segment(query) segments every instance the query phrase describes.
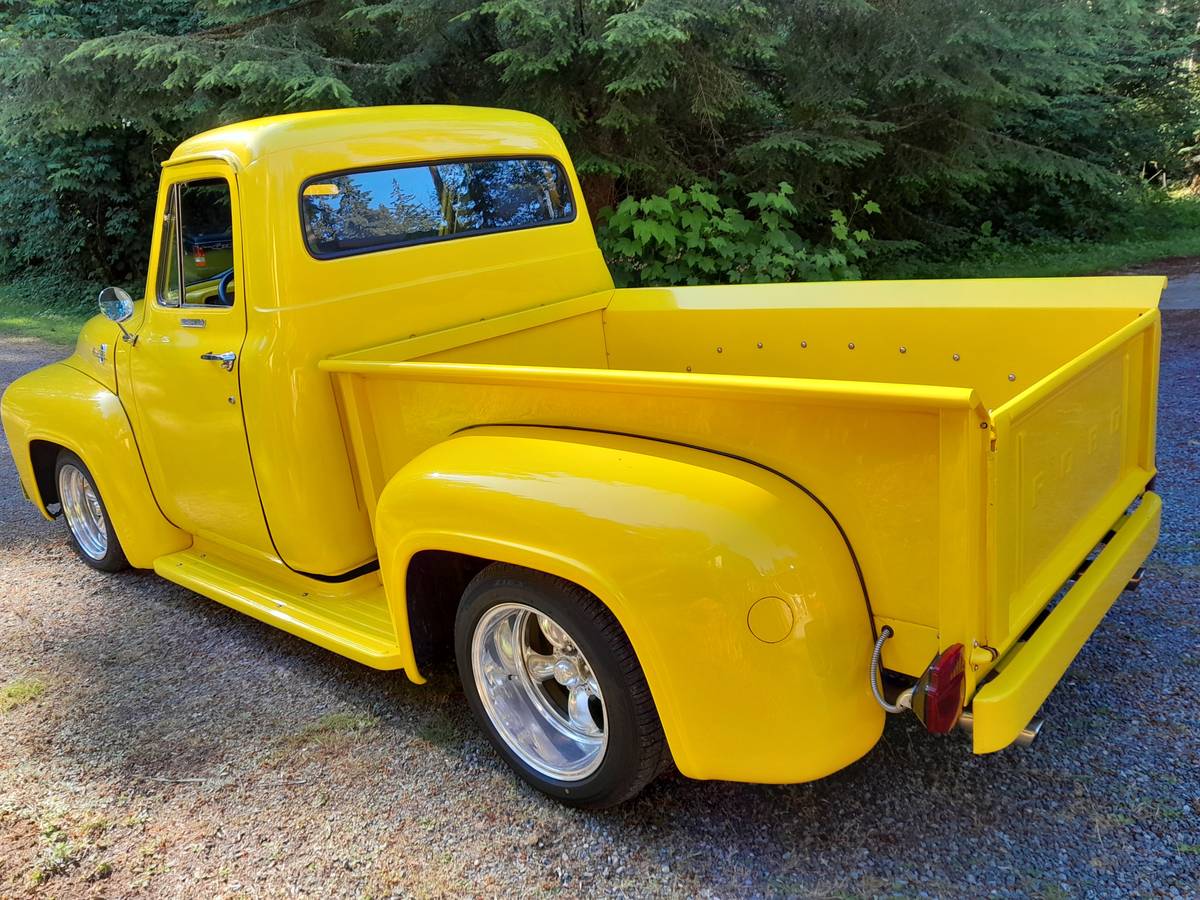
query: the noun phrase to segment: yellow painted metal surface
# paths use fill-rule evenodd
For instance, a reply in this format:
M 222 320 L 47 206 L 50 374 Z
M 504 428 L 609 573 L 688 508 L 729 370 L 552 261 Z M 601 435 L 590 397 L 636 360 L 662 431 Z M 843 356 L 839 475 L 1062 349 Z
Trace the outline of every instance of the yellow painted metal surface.
M 264 461 L 255 472 L 274 547 L 291 566 L 309 572 L 336 576 L 376 558 L 367 511 L 359 504 L 329 377 L 316 368 L 322 358 L 610 290 L 614 286 L 596 244 L 578 182 L 561 138 L 545 120 L 518 112 L 445 107 L 395 107 L 297 114 L 232 126 L 186 141 L 176 152 L 181 160 L 223 150 L 237 157 L 244 235 L 256 235 L 255 251 L 244 254 L 248 296 L 248 329 L 239 372 L 251 456 Z M 568 175 L 578 215 L 569 223 L 331 259 L 314 259 L 305 249 L 298 206 L 301 183 L 312 176 L 350 169 L 435 159 L 546 155 L 561 161 Z
M 843 542 L 829 517 L 808 496 L 775 474 L 716 454 L 639 439 L 566 430 L 491 428 L 470 431 L 437 445 L 409 463 L 384 489 L 375 517 L 384 583 L 403 634 L 405 573 L 410 556 L 425 549 L 448 549 L 548 571 L 580 584 L 602 599 L 622 623 L 645 671 L 677 765 L 691 777 L 773 782 L 804 781 L 827 774 L 860 757 L 878 739 L 884 716 L 868 691 L 867 668 L 872 638 L 858 580 Z M 780 598 L 793 614 L 787 637 L 769 645 L 754 637 L 746 621 L 751 607 L 764 596 Z
M 26 493 L 46 516 L 47 499 L 41 496 L 32 467 L 31 444 L 40 440 L 72 450 L 83 459 L 93 474 L 127 558 L 134 566 L 151 567 L 155 558 L 188 546 L 192 537 L 173 526 L 161 512 L 147 482 L 135 436 L 118 397 L 96 380 L 61 362 L 32 372 L 14 381 L 4 393 L 0 409 L 5 433 Z
M 984 546 L 985 518 L 982 469 L 988 433 L 979 427 L 986 415 L 969 389 L 624 371 L 430 363 L 386 363 L 352 360 L 330 361 L 326 367 L 339 373 L 338 385 L 368 511 L 388 480 L 416 455 L 464 427 L 489 423 L 549 424 L 608 430 L 676 441 L 751 458 L 804 484 L 835 512 L 857 549 L 877 614 L 894 622 L 897 633 L 884 658 L 888 664 L 917 675 L 928 663 L 926 626 L 937 623 L 937 607 L 944 593 L 949 615 L 966 614 L 964 596 L 982 605 L 982 575 L 977 563 Z M 920 653 L 905 650 L 910 641 L 918 643 Z
M 994 752 L 1009 746 L 1021 730 L 1028 724 L 1083 645 L 1152 548 L 1158 537 L 1161 518 L 1161 499 L 1148 491 L 1135 511 L 1120 522 L 1115 535 L 1026 642 L 1017 645 L 1008 658 L 1002 660 L 999 675 L 978 691 L 973 704 L 973 748 L 976 753 Z
M 1155 400 L 1150 372 L 1156 368 L 1160 334 L 1159 313 L 1155 311 L 1141 316 L 993 412 L 996 451 L 991 455 L 991 537 L 995 559 L 987 625 L 989 643 L 1003 653 L 1154 476 L 1152 412 Z
M 147 473 L 160 505 L 170 520 L 189 532 L 246 553 L 271 556 L 273 549 L 263 516 L 247 444 L 240 387 L 247 300 L 257 287 L 238 277 L 234 306 L 202 305 L 205 297 L 189 292 L 188 305 L 168 306 L 158 300 L 157 278 L 149 278 L 135 345 L 118 341 L 118 367 L 123 398 L 134 416 Z M 200 161 L 167 169 L 162 181 L 156 221 L 164 220 L 169 186 L 203 179 L 225 179 L 231 190 L 235 274 L 244 271 L 239 193 L 233 173 L 221 163 Z M 159 228 L 152 251 L 150 272 L 158 274 L 164 230 Z M 232 371 L 219 363 L 201 358 L 204 353 L 236 353 Z
M 758 599 L 752 604 L 747 614 L 747 627 L 758 640 L 771 644 L 782 642 L 790 636 L 795 626 L 797 608 L 795 604 L 779 597 L 769 596 Z
M 404 565 L 420 549 L 452 550 L 541 568 L 581 582 L 613 607 L 643 661 L 680 768 L 698 777 L 795 781 L 820 776 L 862 754 L 878 736 L 882 716 L 865 689 L 871 624 L 835 515 L 861 564 L 877 626 L 891 625 L 884 666 L 917 676 L 939 650 L 958 642 L 1006 651 L 1152 477 L 1161 278 L 1087 278 L 613 289 L 562 140 L 546 121 L 522 113 L 438 106 L 312 112 L 233 125 L 185 141 L 164 167 L 162 186 L 221 177 L 232 189 L 236 305 L 171 309 L 155 303 L 163 229 L 155 227 L 145 294 L 126 326 L 139 340 L 127 345 L 112 324 L 93 319 L 70 360 L 15 382 L 3 400 L 4 424 L 26 489 L 37 498 L 29 441 L 48 440 L 76 449 L 93 468 L 131 561 L 293 633 L 378 668 L 402 667 L 418 682 L 407 628 Z M 564 165 L 577 211 L 572 222 L 321 260 L 309 255 L 301 232 L 300 190 L 306 179 L 350 170 L 439 159 L 548 156 Z M 1001 698 L 993 680 L 976 700 L 976 733 L 1000 735 L 1059 677 L 1101 600 L 1040 640 L 1046 667 Z M 991 651 L 975 652 L 967 672 L 968 696 L 991 671 Z M 237 352 L 230 373 L 199 354 Z M 1150 537 L 1129 549 L 1114 572 L 1146 554 Z M 379 558 L 383 575 L 350 575 Z
M 605 335 L 612 368 L 658 370 L 963 387 L 973 389 L 986 407 L 997 408 L 1155 306 L 1164 281 L 1161 277 L 1130 278 L 1006 279 L 795 284 L 636 289 L 618 291 L 605 313 Z
M 192 548 L 160 557 L 154 561 L 154 571 L 163 577 L 285 631 L 376 669 L 397 669 L 409 663 L 402 651 L 378 573 L 370 573 L 347 582 L 330 584 L 299 576 L 276 564 L 256 562 L 228 554 L 223 546 L 202 541 Z
M 112 393 L 117 394 L 117 387 L 115 363 L 120 334 L 116 324 L 101 315 L 97 315 L 88 320 L 81 329 L 73 354 L 66 360 L 67 364 L 99 382 Z

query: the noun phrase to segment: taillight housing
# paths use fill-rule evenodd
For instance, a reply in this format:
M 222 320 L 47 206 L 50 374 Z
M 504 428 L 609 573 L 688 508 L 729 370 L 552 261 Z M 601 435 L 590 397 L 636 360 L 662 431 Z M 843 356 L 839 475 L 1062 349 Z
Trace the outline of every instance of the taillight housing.
M 947 733 L 953 729 L 961 715 L 965 699 L 964 648 L 962 644 L 954 644 L 936 657 L 919 680 L 912 694 L 912 710 L 929 732 L 937 734 Z

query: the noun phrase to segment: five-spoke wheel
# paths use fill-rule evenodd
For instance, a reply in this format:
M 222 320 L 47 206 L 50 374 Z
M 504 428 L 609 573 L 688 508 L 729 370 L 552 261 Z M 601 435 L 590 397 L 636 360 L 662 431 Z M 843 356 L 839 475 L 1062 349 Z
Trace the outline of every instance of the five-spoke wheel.
M 123 550 L 112 527 L 105 505 L 91 473 L 79 456 L 64 448 L 58 455 L 56 466 L 56 482 L 59 499 L 73 547 L 83 561 L 100 571 L 115 572 L 128 566 Z
M 520 775 L 537 788 L 567 803 L 594 808 L 616 804 L 634 795 L 670 763 L 665 740 L 646 681 L 629 642 L 612 614 L 596 597 L 573 584 L 545 574 L 498 563 L 485 568 L 466 589 L 456 620 L 456 652 L 460 673 L 472 710 L 495 746 Z
M 521 603 L 500 603 L 488 610 L 476 626 L 472 643 L 472 667 L 475 686 L 489 717 L 508 745 L 526 764 L 545 775 L 559 779 L 579 779 L 596 770 L 603 758 L 606 741 L 603 693 L 589 663 L 569 633 L 551 617 Z

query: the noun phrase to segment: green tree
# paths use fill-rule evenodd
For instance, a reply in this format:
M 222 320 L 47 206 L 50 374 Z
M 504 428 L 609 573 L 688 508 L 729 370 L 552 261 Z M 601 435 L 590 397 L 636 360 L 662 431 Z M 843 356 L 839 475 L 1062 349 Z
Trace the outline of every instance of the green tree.
M 876 226 L 881 246 L 955 246 L 990 220 L 1007 237 L 1091 236 L 1111 227 L 1147 178 L 1159 184 L 1189 175 L 1186 148 L 1199 130 L 1194 71 L 1200 0 L 756 0 L 168 0 L 153 4 L 122 0 L 12 0 L 0 6 L 0 145 L 10 176 L 0 188 L 0 274 L 30 267 L 56 267 L 114 280 L 135 279 L 143 264 L 157 165 L 181 138 L 209 127 L 258 115 L 335 106 L 435 102 L 508 106 L 542 114 L 562 130 L 580 171 L 591 211 L 703 179 L 735 185 L 725 205 L 741 206 L 738 197 L 789 182 L 797 239 L 818 245 L 828 238 L 828 209 L 850 208 L 854 193 L 869 195 L 885 209 Z

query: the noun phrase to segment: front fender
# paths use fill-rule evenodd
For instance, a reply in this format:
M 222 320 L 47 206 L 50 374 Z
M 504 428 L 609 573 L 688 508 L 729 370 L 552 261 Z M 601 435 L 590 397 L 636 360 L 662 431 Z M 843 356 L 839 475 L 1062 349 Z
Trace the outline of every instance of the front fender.
M 606 603 L 624 628 L 644 669 L 678 768 L 690 777 L 778 783 L 811 780 L 839 769 L 865 754 L 881 734 L 883 714 L 870 695 L 867 670 L 873 640 L 863 594 L 845 544 L 829 515 L 800 489 L 768 470 L 714 453 L 640 438 L 567 430 L 502 426 L 466 431 L 420 455 L 396 474 L 379 497 L 375 526 L 383 577 L 403 639 L 407 637 L 406 570 L 413 555 L 426 549 L 459 552 L 547 571 L 582 585 Z
M 101 383 L 67 364 L 56 363 L 26 374 L 9 385 L 0 402 L 0 417 L 25 492 L 48 519 L 47 498 L 42 497 L 34 470 L 31 449 L 34 441 L 44 441 L 67 448 L 79 455 L 91 471 L 130 564 L 149 569 L 156 557 L 188 547 L 192 538 L 172 525 L 162 514 L 152 494 L 130 424 L 119 398 Z

